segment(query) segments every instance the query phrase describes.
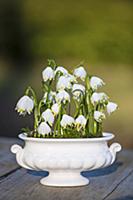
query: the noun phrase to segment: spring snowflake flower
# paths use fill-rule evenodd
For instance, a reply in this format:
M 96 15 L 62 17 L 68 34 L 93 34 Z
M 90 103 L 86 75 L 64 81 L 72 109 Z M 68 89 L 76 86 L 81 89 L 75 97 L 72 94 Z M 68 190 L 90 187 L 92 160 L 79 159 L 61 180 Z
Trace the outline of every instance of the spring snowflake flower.
M 74 75 L 78 78 L 79 78 L 84 81 L 86 77 L 87 74 L 84 68 L 85 67 L 79 67 L 74 70 Z
M 56 98 L 56 101 L 58 104 L 63 103 L 65 104 L 66 102 L 70 102 L 70 95 L 64 90 L 62 90 L 58 92 L 55 98 Z
M 51 81 L 54 77 L 54 72 L 52 68 L 51 67 L 47 67 L 47 68 L 43 70 L 42 75 L 44 82 L 48 81 L 49 79 Z
M 93 90 L 96 90 L 100 87 L 104 85 L 105 85 L 105 84 L 102 79 L 98 78 L 100 77 L 92 76 L 94 77 L 91 77 L 90 81 L 90 85 Z
M 67 77 L 71 84 L 72 83 L 77 83 L 76 77 L 74 75 L 68 74 Z
M 70 80 L 67 76 L 61 76 L 58 81 L 56 87 L 56 88 L 59 92 L 59 90 L 64 90 L 65 88 L 70 89 L 71 89 L 72 86 Z
M 101 97 L 99 94 L 99 93 L 94 92 L 91 97 L 91 101 L 93 105 L 96 103 L 98 103 L 100 101 Z
M 58 66 L 55 71 L 55 75 L 56 74 L 59 72 L 63 74 L 61 75 L 67 75 L 68 73 L 68 72 L 64 67 L 60 66 Z
M 51 132 L 51 128 L 49 126 L 46 122 L 41 122 L 41 123 L 38 128 L 39 129 L 37 129 L 39 134 L 44 135 L 49 134 Z
M 80 96 L 82 96 L 85 92 L 85 87 L 83 85 L 79 84 L 74 84 L 72 88 L 72 92 L 73 94 L 75 99 L 78 100 L 79 100 Z
M 73 125 L 75 121 L 74 118 L 68 115 L 64 114 L 60 123 L 63 128 L 66 128 L 68 126 L 72 126 Z
M 91 101 L 93 105 L 99 103 L 103 103 L 107 101 L 108 101 L 108 96 L 104 93 L 100 93 L 94 92 L 91 97 Z
M 56 103 L 52 105 L 51 109 L 52 111 L 55 116 L 58 115 L 60 109 L 60 105 L 57 103 Z
M 52 103 L 55 103 L 55 100 L 56 92 L 52 91 L 50 91 L 49 94 L 47 92 L 45 93 L 43 98 L 44 104 L 46 104 L 47 99 L 51 104 Z M 47 94 L 48 95 L 48 99 L 47 98 Z
M 118 107 L 118 105 L 117 104 L 112 102 L 108 102 L 107 107 L 107 113 L 110 114 L 114 112 Z
M 31 114 L 32 111 L 34 107 L 34 102 L 33 101 L 29 96 L 25 95 L 26 96 L 21 97 L 18 102 L 16 106 L 15 110 L 17 110 L 17 112 L 21 115 L 25 115 L 26 113 Z
M 80 115 L 76 118 L 75 122 L 78 132 L 81 128 L 85 128 L 87 121 L 87 119 L 82 115 Z
M 94 111 L 94 118 L 97 122 L 102 123 L 102 122 L 105 118 L 105 114 L 99 111 Z
M 49 109 L 45 110 L 42 114 L 42 117 L 46 123 L 47 121 L 51 127 L 52 126 L 54 122 L 54 116 L 51 110 Z

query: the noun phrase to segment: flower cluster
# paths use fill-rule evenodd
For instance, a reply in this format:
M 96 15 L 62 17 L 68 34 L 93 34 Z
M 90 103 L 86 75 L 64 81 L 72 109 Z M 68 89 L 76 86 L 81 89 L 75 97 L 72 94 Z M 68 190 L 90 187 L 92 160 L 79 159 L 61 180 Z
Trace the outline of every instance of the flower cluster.
M 108 95 L 103 92 L 96 91 L 101 87 L 105 85 L 104 81 L 100 78 L 96 76 L 92 76 L 88 74 L 84 67 L 80 65 L 70 73 L 62 66 L 58 66 L 53 60 L 49 60 L 48 65 L 42 72 L 42 86 L 43 92 L 42 97 L 39 102 L 34 91 L 31 87 L 27 88 L 24 96 L 20 98 L 15 108 L 20 115 L 24 115 L 34 113 L 34 126 L 33 130 L 27 130 L 26 132 L 28 137 L 44 137 L 61 138 L 68 137 L 66 138 L 89 137 L 101 137 L 102 135 L 103 122 L 106 117 L 106 114 L 110 115 L 112 113 L 118 108 L 117 104 L 109 101 Z

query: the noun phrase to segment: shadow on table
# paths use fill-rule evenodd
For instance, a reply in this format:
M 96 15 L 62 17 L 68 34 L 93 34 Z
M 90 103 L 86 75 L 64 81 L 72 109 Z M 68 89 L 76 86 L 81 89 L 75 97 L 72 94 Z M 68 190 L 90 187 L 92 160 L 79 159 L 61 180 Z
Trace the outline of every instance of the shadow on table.
M 27 170 L 29 174 L 36 176 L 44 177 L 48 176 L 49 173 L 46 171 L 37 171 L 31 170 Z
M 114 164 L 108 167 L 101 169 L 94 170 L 92 171 L 88 171 L 82 172 L 82 175 L 86 177 L 94 177 L 106 175 L 110 174 L 114 172 L 122 165 L 124 164 L 121 162 L 115 162 Z M 48 172 L 46 171 L 36 171 L 28 170 L 28 173 L 33 175 L 36 176 L 44 177 L 48 176 Z
M 90 171 L 88 171 L 82 172 L 82 176 L 83 175 L 86 177 L 94 177 L 106 175 L 110 174 L 116 171 L 119 167 L 123 165 L 123 163 L 121 162 L 115 162 L 114 164 L 108 167 L 103 168 Z

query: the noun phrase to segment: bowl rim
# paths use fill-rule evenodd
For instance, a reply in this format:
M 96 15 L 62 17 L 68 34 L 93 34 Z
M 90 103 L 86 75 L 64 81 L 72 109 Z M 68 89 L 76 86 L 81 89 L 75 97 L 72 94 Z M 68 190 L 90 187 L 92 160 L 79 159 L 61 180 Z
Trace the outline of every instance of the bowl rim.
M 25 141 L 29 141 L 44 142 L 88 142 L 86 141 L 91 142 L 106 141 L 113 139 L 115 136 L 114 134 L 107 132 L 103 132 L 103 137 L 95 138 L 38 138 L 28 137 L 23 133 L 19 134 L 18 137 L 23 140 Z

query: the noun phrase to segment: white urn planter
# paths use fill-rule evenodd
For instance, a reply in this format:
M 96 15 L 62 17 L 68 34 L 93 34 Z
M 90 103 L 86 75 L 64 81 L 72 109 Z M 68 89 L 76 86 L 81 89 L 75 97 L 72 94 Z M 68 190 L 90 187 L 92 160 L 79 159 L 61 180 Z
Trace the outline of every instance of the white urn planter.
M 41 184 L 51 186 L 62 186 L 66 187 L 87 185 L 89 182 L 89 180 L 81 175 L 81 172 L 84 171 L 96 169 L 106 167 L 110 165 L 115 161 L 116 157 L 116 152 L 119 152 L 121 149 L 121 145 L 117 143 L 113 143 L 109 148 L 108 145 L 108 141 L 115 137 L 110 133 L 103 133 L 103 137 L 97 138 L 81 138 L 65 139 L 58 138 L 60 139 L 50 138 L 32 138 L 28 137 L 23 134 L 19 134 L 19 138 L 25 141 L 25 145 L 24 148 L 16 144 L 11 147 L 11 151 L 16 154 L 16 159 L 19 165 L 27 169 L 34 170 L 42 170 L 50 172 L 48 176 L 40 180 Z

